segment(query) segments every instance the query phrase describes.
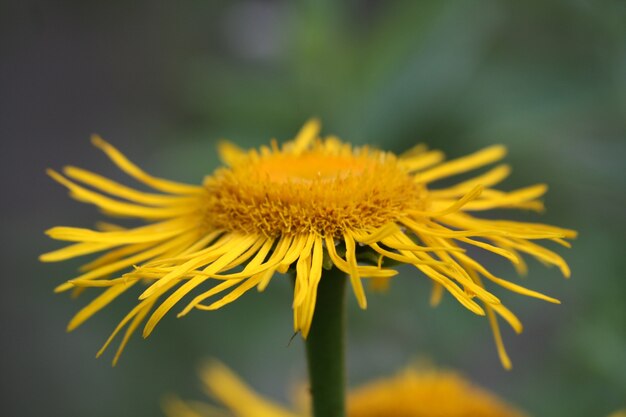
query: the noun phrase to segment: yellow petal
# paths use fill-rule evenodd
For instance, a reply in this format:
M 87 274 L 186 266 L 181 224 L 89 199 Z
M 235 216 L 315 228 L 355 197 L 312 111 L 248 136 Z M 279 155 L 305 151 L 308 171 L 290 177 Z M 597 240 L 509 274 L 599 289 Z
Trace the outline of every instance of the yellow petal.
M 147 185 L 157 190 L 168 193 L 177 194 L 198 194 L 204 191 L 202 187 L 180 183 L 150 176 L 127 159 L 122 153 L 105 141 L 98 135 L 92 135 L 92 141 L 93 145 L 101 149 L 119 168 L 130 176 Z
M 222 403 L 238 417 L 300 417 L 261 397 L 257 394 L 226 367 L 218 362 L 214 361 L 204 369 L 201 376 L 210 394 Z
M 67 331 L 71 331 L 75 329 L 96 313 L 106 306 L 124 292 L 133 286 L 136 282 L 132 282 L 126 285 L 122 284 L 111 287 L 106 290 L 84 307 L 77 313 L 76 313 L 67 326 Z
M 319 120 L 314 118 L 307 121 L 298 133 L 292 143 L 291 151 L 295 154 L 300 154 L 309 147 L 313 140 L 317 138 L 321 128 L 321 124 Z
M 440 179 L 469 171 L 496 161 L 502 159 L 506 154 L 506 148 L 501 145 L 495 145 L 486 148 L 473 154 L 449 161 L 423 172 L 419 173 L 415 176 L 415 181 L 422 183 L 428 183 Z
M 229 166 L 233 166 L 243 159 L 246 153 L 243 149 L 231 142 L 226 140 L 222 140 L 218 142 L 217 148 L 219 156 L 222 162 Z

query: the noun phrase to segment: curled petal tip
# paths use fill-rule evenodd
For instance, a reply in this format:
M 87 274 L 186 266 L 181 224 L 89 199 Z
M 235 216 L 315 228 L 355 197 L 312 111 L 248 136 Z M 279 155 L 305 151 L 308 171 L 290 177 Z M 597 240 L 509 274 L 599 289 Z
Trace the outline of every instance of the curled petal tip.
M 92 134 L 91 137 L 91 141 L 93 145 L 97 147 L 101 147 L 107 145 L 107 143 L 100 135 L 96 134 Z
M 64 283 L 59 285 L 54 289 L 54 293 L 61 293 L 66 291 L 75 287 L 75 285 L 70 281 L 68 281 Z

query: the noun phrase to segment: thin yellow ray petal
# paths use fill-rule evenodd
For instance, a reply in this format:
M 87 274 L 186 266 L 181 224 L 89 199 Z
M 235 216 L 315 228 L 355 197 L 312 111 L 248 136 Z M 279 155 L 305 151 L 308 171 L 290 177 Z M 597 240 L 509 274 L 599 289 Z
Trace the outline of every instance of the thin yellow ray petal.
M 95 225 L 97 230 L 102 232 L 113 231 L 119 231 L 126 230 L 128 229 L 120 225 L 109 222 L 103 221 L 97 221 Z
M 340 257 L 339 256 L 336 251 L 334 240 L 332 236 L 325 236 L 326 247 L 327 251 L 331 260 L 336 267 L 343 272 L 348 274 L 350 270 L 347 262 Z
M 304 310 L 308 299 L 310 294 L 307 293 L 305 298 L 301 304 L 293 308 L 293 313 L 292 317 L 293 327 L 294 334 L 301 332 L 303 339 L 306 340 L 306 338 L 301 331 L 304 321 Z M 306 259 L 310 261 L 310 258 Z M 310 266 L 307 267 L 310 268 Z
M 445 288 L 465 307 L 476 314 L 483 316 L 485 313 L 483 309 L 475 302 L 453 282 L 446 276 L 438 272 L 432 267 L 418 263 L 414 263 L 412 264 L 427 276 L 437 283 L 441 284 Z M 422 253 L 415 254 L 405 250 L 401 250 L 402 254 L 411 258 L 418 259 L 418 255 L 425 255 Z M 410 240 L 407 236 L 403 235 L 397 237 L 401 240 Z
M 315 241 L 315 235 L 309 235 L 305 245 L 296 264 L 296 276 L 294 290 L 293 308 L 298 307 L 304 300 L 307 294 L 309 282 L 310 262 L 310 256 L 313 245 Z
M 486 148 L 475 153 L 453 160 L 449 161 L 416 175 L 415 180 L 421 183 L 427 183 L 450 176 L 466 172 L 491 163 L 501 159 L 506 155 L 506 148 L 501 145 L 495 145 Z
M 274 273 L 282 262 L 290 246 L 291 237 L 282 237 L 267 261 L 261 262 L 267 255 L 273 244 L 274 240 L 267 240 L 264 246 L 246 266 L 243 271 L 234 273 L 221 274 L 213 274 L 210 278 L 231 280 L 229 279 L 248 278 L 258 274 L 263 275 L 263 279 L 259 283 L 258 291 L 262 292 L 267 286 Z
M 382 243 L 390 248 L 398 250 L 408 250 L 414 252 L 432 252 L 437 251 L 460 252 L 465 252 L 465 249 L 459 247 L 441 246 L 421 246 L 414 243 L 406 244 L 408 243 L 400 243 L 400 241 L 392 236 L 390 238 L 386 238 L 381 241 Z M 401 231 L 400 233 L 405 233 Z
M 220 140 L 217 145 L 217 149 L 220 160 L 224 163 L 229 166 L 234 166 L 239 162 L 246 156 L 246 152 L 241 148 L 235 144 L 227 140 Z
M 128 245 L 108 252 L 88 263 L 83 265 L 79 269 L 80 272 L 87 272 L 109 263 L 117 261 L 125 256 L 134 254 L 138 252 L 149 248 L 154 245 L 154 242 L 149 242 L 147 243 L 141 243 Z
M 257 289 L 260 293 L 261 292 L 265 291 L 271 280 L 271 279 L 276 271 L 276 269 L 274 268 L 270 268 L 265 271 L 258 274 L 260 276 L 260 280 Z
M 491 308 L 506 321 L 517 334 L 520 334 L 523 330 L 523 326 L 518 317 L 504 306 L 505 305 L 499 304 L 501 305 L 492 305 Z
M 523 330 L 522 324 L 516 315 L 509 310 L 502 304 L 497 304 L 495 305 L 489 305 L 493 310 L 506 321 L 517 334 L 520 334 Z M 471 267 L 471 265 L 465 265 L 468 271 L 474 280 L 482 286 L 484 285 L 479 275 L 479 272 Z
M 294 287 L 294 300 L 292 305 L 293 317 L 293 328 L 294 332 L 298 332 L 302 327 L 302 323 L 304 319 L 302 303 L 308 296 L 309 274 L 311 270 L 311 256 L 301 257 L 297 260 L 301 270 L 297 272 L 297 277 L 299 274 L 300 280 L 296 279 Z
M 266 263 L 252 270 L 245 272 L 244 271 L 233 273 L 206 273 L 201 270 L 194 269 L 181 274 L 176 280 L 182 280 L 194 277 L 195 276 L 201 276 L 222 281 L 231 281 L 241 279 L 245 279 L 262 274 L 270 270 L 274 271 L 277 269 Z M 116 280 L 127 279 L 150 279 L 159 280 L 172 270 L 168 269 L 150 268 L 143 267 L 131 273 L 125 274 L 123 278 L 119 278 Z M 230 268 L 230 266 L 226 266 L 221 270 L 226 270 Z M 97 281 L 91 281 L 95 284 L 105 280 L 101 280 Z M 75 284 L 80 285 L 80 283 L 76 283 Z
M 499 247 L 483 242 L 468 238 L 458 238 L 457 240 L 483 249 L 488 251 L 499 255 L 511 261 L 514 265 L 520 263 L 520 258 L 515 254 L 503 248 Z
M 561 271 L 564 277 L 568 278 L 572 275 L 569 266 L 563 258 L 554 252 L 541 246 L 526 240 L 520 239 L 513 239 L 493 238 L 492 241 L 505 243 L 518 250 L 529 254 L 540 260 L 544 261 L 549 264 L 557 266 Z
M 315 118 L 308 120 L 300 130 L 296 136 L 291 144 L 291 151 L 295 154 L 299 154 L 306 150 L 310 145 L 318 136 L 321 128 L 321 124 L 319 120 Z
M 208 404 L 183 401 L 177 397 L 173 396 L 169 396 L 163 400 L 161 404 L 161 408 L 167 417 L 233 417 L 232 414 L 226 412 L 210 406 Z
M 151 279 L 160 279 L 170 270 L 165 270 L 158 268 L 148 268 L 144 266 L 133 266 L 134 270 L 130 272 L 123 274 L 121 279 L 130 279 L 134 280 Z M 188 273 L 188 275 L 194 275 L 200 271 L 194 270 Z
M 224 279 L 247 278 L 262 272 L 279 264 L 280 258 L 271 263 L 271 258 L 267 262 L 263 262 L 274 244 L 275 240 L 270 238 L 264 241 L 260 240 L 261 245 L 260 249 L 256 246 L 257 251 L 253 259 L 246 263 L 245 268 L 240 272 L 224 274 L 216 274 L 211 277 L 220 279 L 224 278 Z M 226 267 L 228 269 L 230 265 Z M 235 263 L 234 261 L 231 265 Z
M 496 185 L 505 179 L 510 175 L 511 169 L 509 165 L 501 164 L 483 174 L 460 183 L 448 188 L 429 190 L 430 195 L 434 200 L 456 197 L 464 194 L 477 185 L 481 185 L 486 188 Z
M 417 234 L 429 235 L 452 238 L 460 237 L 479 236 L 508 235 L 505 231 L 484 229 L 482 230 L 451 230 L 440 226 L 436 228 L 428 227 L 424 224 L 421 224 L 409 218 L 403 218 L 399 220 L 410 229 Z M 447 222 L 447 216 L 442 222 Z M 433 226 L 432 222 L 429 226 Z
M 376 278 L 370 278 L 369 284 L 369 288 L 373 291 L 381 293 L 385 293 L 389 290 L 391 281 L 389 278 L 374 277 Z
M 426 152 L 412 156 L 401 156 L 399 160 L 399 165 L 410 173 L 430 167 L 442 161 L 445 157 L 444 153 L 437 150 Z
M 425 143 L 420 143 L 416 145 L 401 153 L 399 156 L 400 159 L 407 159 L 421 155 L 427 152 L 428 151 L 428 147 Z
M 447 215 L 458 211 L 463 208 L 467 207 L 472 201 L 478 198 L 481 194 L 483 190 L 482 185 L 478 185 L 473 188 L 461 198 L 453 203 L 448 207 L 442 210 L 433 212 L 419 211 L 411 212 L 419 215 L 423 215 L 434 218 L 438 217 L 442 217 Z
M 210 268 L 212 262 L 217 259 L 227 259 L 223 255 L 236 253 L 237 256 L 230 258 L 229 263 L 241 255 L 258 240 L 256 237 L 232 235 L 226 237 L 224 243 L 217 241 L 217 248 L 213 250 L 208 250 L 200 256 L 195 257 L 180 265 L 176 265 L 172 270 L 145 290 L 139 297 L 139 299 L 144 299 L 151 296 L 152 293 L 170 282 L 176 280 L 185 274 L 195 269 L 208 263 Z M 207 279 L 209 275 L 218 271 L 211 268 L 211 272 L 203 278 Z M 227 264 L 220 264 L 220 270 L 224 268 Z M 239 251 L 243 246 L 246 250 Z
M 93 135 L 91 140 L 94 146 L 99 148 L 106 153 L 109 158 L 125 173 L 143 183 L 159 191 L 174 194 L 198 194 L 203 192 L 203 188 L 198 186 L 190 185 L 154 177 L 151 176 L 132 163 L 119 151 L 97 135 Z
M 97 252 L 110 248 L 117 244 L 107 243 L 101 243 L 85 242 L 70 245 L 60 249 L 45 253 L 39 256 L 39 260 L 42 262 L 56 262 L 65 260 L 80 256 Z
M 267 240 L 259 250 L 259 246 L 256 242 L 254 249 L 258 250 L 253 259 L 246 263 L 246 267 L 240 272 L 208 274 L 196 269 L 192 269 L 185 272 L 179 271 L 180 276 L 177 278 L 182 278 L 189 276 L 199 275 L 220 280 L 232 280 L 242 278 L 249 278 L 257 274 L 262 273 L 270 269 L 274 269 L 280 263 L 281 257 L 272 257 L 266 262 L 262 262 L 265 258 L 273 245 L 273 240 Z M 168 267 L 144 267 L 132 273 L 133 276 L 137 276 L 162 279 L 174 270 Z M 248 249 L 248 251 L 222 269 L 226 271 L 244 263 L 255 251 Z M 215 256 L 220 256 L 221 253 Z
M 178 318 L 182 317 L 186 315 L 194 308 L 205 309 L 200 303 L 206 299 L 211 297 L 232 287 L 240 283 L 245 279 L 233 279 L 231 280 L 224 281 L 205 292 L 197 296 L 179 313 L 177 315 Z
M 307 299 L 304 304 L 302 314 L 303 320 L 300 329 L 305 340 L 308 336 L 314 315 L 316 303 L 317 291 L 319 283 L 322 277 L 323 249 L 323 242 L 320 237 L 316 237 L 311 260 L 311 264 L 309 278 L 309 288 Z
M 61 284 L 56 287 L 55 287 L 53 291 L 56 293 L 59 293 L 67 291 L 75 288 L 75 284 L 74 286 L 71 282 L 66 282 L 62 284 Z
M 177 205 L 194 203 L 198 199 L 195 197 L 185 197 L 148 193 L 136 190 L 109 179 L 93 172 L 81 168 L 70 166 L 66 166 L 63 170 L 64 174 L 68 177 L 97 189 L 108 194 L 116 196 L 131 201 L 142 204 L 161 206 Z
M 86 289 L 85 287 L 76 287 L 72 289 L 72 292 L 70 296 L 73 299 L 75 299 L 79 297 Z
M 294 236 L 293 240 L 282 260 L 279 264 L 287 268 L 300 257 L 301 254 L 309 239 L 309 234 L 305 235 L 298 235 Z
M 454 217 L 464 221 L 505 229 L 520 230 L 530 229 L 534 231 L 540 231 L 544 233 L 548 232 L 554 234 L 558 238 L 563 238 L 572 239 L 577 237 L 577 231 L 539 223 L 512 221 L 502 220 L 480 219 L 464 213 L 456 213 Z
M 196 204 L 191 204 L 182 206 L 166 207 L 148 207 L 135 204 L 118 201 L 87 189 L 76 184 L 50 169 L 47 172 L 49 176 L 69 189 L 72 197 L 79 201 L 87 203 L 93 204 L 111 214 L 127 217 L 136 217 L 146 219 L 160 219 L 178 216 L 191 213 L 197 210 Z
M 352 233 L 357 242 L 367 245 L 378 242 L 387 237 L 396 233 L 400 232 L 400 228 L 397 224 L 392 222 L 385 225 L 376 230 L 370 234 L 355 232 Z
M 247 263 L 242 272 L 242 273 L 247 274 L 256 274 L 259 267 L 263 262 L 272 248 L 276 240 L 272 238 L 268 238 L 264 240 L 261 240 L 262 244 L 261 248 L 257 252 L 255 256 L 252 260 Z
M 430 267 L 422 265 L 416 265 L 417 268 L 425 274 L 425 275 L 441 285 L 465 307 L 469 310 L 480 316 L 484 316 L 485 314 L 484 310 L 453 282 L 450 279 L 436 271 Z
M 519 262 L 518 264 L 513 264 L 517 274 L 520 276 L 526 276 L 528 273 L 528 266 L 526 262 L 520 253 L 514 249 L 506 246 L 505 247 L 518 258 Z
M 89 229 L 60 226 L 49 229 L 45 233 L 55 240 L 98 243 L 106 243 L 115 245 L 161 241 L 175 235 L 181 234 L 197 227 L 192 222 L 186 225 L 182 222 L 178 222 L 179 226 L 177 228 L 161 227 L 167 221 L 133 229 L 116 232 L 100 232 Z
M 573 230 L 556 227 L 539 223 L 523 222 L 501 220 L 481 219 L 472 216 L 466 213 L 457 212 L 438 220 L 441 222 L 461 229 L 466 229 L 470 228 L 477 229 L 496 230 L 501 232 L 500 235 L 520 238 L 525 239 L 545 239 L 564 238 L 571 239 L 576 238 L 577 232 Z M 493 234 L 498 236 L 498 233 Z
M 80 275 L 72 280 L 78 282 L 96 279 L 109 274 L 158 256 L 162 254 L 173 247 L 181 245 L 189 241 L 192 237 L 188 235 L 183 235 L 158 245 L 150 249 L 129 257 L 102 266 Z
M 84 280 L 72 280 L 71 283 L 75 288 L 105 288 L 115 286 L 122 284 L 128 284 L 132 282 L 140 281 L 143 277 L 135 276 L 130 276 L 126 273 L 124 276 L 112 279 L 106 279 Z
M 460 261 L 468 265 L 486 278 L 495 283 L 513 292 L 523 295 L 539 299 L 556 304 L 560 304 L 559 300 L 548 296 L 533 290 L 528 289 L 510 281 L 499 278 L 494 275 L 478 262 L 464 254 L 454 254 L 453 256 L 457 257 Z
M 174 257 L 166 257 L 154 260 L 146 264 L 146 266 L 178 265 L 190 260 L 211 254 L 217 253 L 223 246 L 232 240 L 235 235 L 230 233 L 226 233 L 222 230 L 215 230 L 204 237 L 184 251 L 178 254 Z
M 116 366 L 124 350 L 130 339 L 136 330 L 143 321 L 154 305 L 157 300 L 156 299 L 152 302 L 143 307 L 133 319 L 129 325 L 127 329 L 112 361 L 112 365 Z
M 253 244 L 250 248 L 239 257 L 234 260 L 228 265 L 223 269 L 228 270 L 244 264 L 252 255 L 256 255 L 261 247 L 264 245 L 265 241 L 260 239 Z
M 222 403 L 238 417 L 300 417 L 281 407 L 264 399 L 257 394 L 224 365 L 213 360 L 202 372 L 201 376 L 209 394 Z
M 344 233 L 344 240 L 346 247 L 346 259 L 349 269 L 349 275 L 353 290 L 354 293 L 360 308 L 364 309 L 367 308 L 367 301 L 357 265 L 356 254 L 355 241 L 349 233 Z
M 505 349 L 497 319 L 492 309 L 489 305 L 486 305 L 485 308 L 487 312 L 487 315 L 497 349 L 500 360 L 503 366 L 507 370 L 512 370 L 512 364 L 510 359 Z
M 563 239 L 559 238 L 555 238 L 550 240 L 558 244 L 567 248 L 571 248 L 572 246 L 573 245 L 569 242 Z
M 169 310 L 189 292 L 208 279 L 206 276 L 196 276 L 184 284 L 175 291 L 152 313 L 145 326 L 143 332 L 143 338 L 148 337 L 156 325 Z M 240 239 L 239 245 L 235 246 L 205 268 L 203 272 L 208 275 L 219 272 L 224 267 L 248 249 L 257 239 L 256 237 L 245 236 Z
M 133 308 L 119 323 L 96 355 L 97 358 L 101 356 L 124 326 L 139 313 L 144 309 L 147 304 L 155 303 L 158 298 L 173 287 L 176 283 L 170 283 L 169 285 L 162 288 L 150 299 L 142 301 Z
M 281 263 L 287 255 L 290 248 L 295 237 L 293 236 L 282 236 L 279 240 L 275 249 L 271 253 L 270 257 L 267 261 L 268 264 L 276 262 Z
M 544 184 L 539 184 L 537 185 L 531 186 L 508 193 L 504 193 L 501 197 L 484 199 L 474 201 L 470 202 L 464 206 L 464 210 L 470 211 L 477 210 L 487 210 L 497 208 L 516 208 L 520 204 L 524 204 L 544 195 L 547 191 L 547 186 Z M 544 204 L 538 204 L 537 208 L 541 209 Z
M 390 278 L 397 275 L 398 271 L 391 269 L 380 269 L 374 266 L 359 266 L 357 269 L 361 278 Z
M 517 263 L 512 263 L 518 275 L 523 276 L 527 275 L 528 271 L 528 267 L 524 259 L 520 253 L 512 247 L 501 242 L 498 242 L 497 245 L 503 249 L 504 249 L 513 256 L 517 259 Z
M 205 310 L 210 311 L 216 310 L 236 300 L 248 291 L 253 288 L 259 283 L 261 279 L 260 274 L 255 276 L 247 279 L 240 285 L 225 296 L 219 300 L 207 306 L 199 304 L 194 307 Z
M 443 291 L 444 287 L 440 284 L 436 282 L 433 282 L 430 299 L 429 298 L 429 303 L 431 307 L 435 307 L 439 305 L 442 299 L 443 295 Z
M 381 278 L 389 278 L 398 274 L 397 270 L 385 269 L 379 269 L 378 267 L 370 266 L 358 266 L 357 271 L 362 278 L 368 277 Z M 332 262 L 338 269 L 347 274 L 351 273 L 347 262 L 337 254 L 333 238 L 328 235 L 325 240 L 327 250 Z
M 438 223 L 433 222 L 421 224 L 418 222 L 408 218 L 403 218 L 398 221 L 404 224 L 410 229 L 417 234 L 429 235 L 448 238 L 469 237 L 511 237 L 525 239 L 546 239 L 563 237 L 563 234 L 547 229 L 543 230 L 537 229 L 533 229 L 531 225 L 527 228 L 511 228 L 498 223 L 500 221 L 476 221 L 472 218 L 468 219 L 459 215 L 460 211 L 438 219 Z M 453 230 L 444 226 L 446 224 L 457 228 L 461 230 Z
M 460 265 L 445 251 L 438 251 L 434 253 L 443 261 L 446 262 L 450 268 L 445 269 L 440 266 L 435 266 L 433 267 L 443 274 L 453 279 L 461 284 L 467 292 L 468 290 L 477 296 L 484 302 L 490 304 L 500 304 L 500 300 L 495 296 L 489 292 L 481 285 L 474 281 L 467 270 Z M 430 238 L 425 241 L 428 245 L 432 240 L 433 244 L 450 245 L 445 239 L 436 238 L 431 239 Z M 429 256 L 426 254 L 421 254 L 421 256 Z
M 294 284 L 294 295 L 292 304 L 292 308 L 297 309 L 302 303 L 307 295 L 310 265 L 310 258 L 308 254 L 305 256 L 301 256 L 298 260 L 296 264 L 296 278 Z M 298 323 L 295 319 L 294 326 L 298 329 Z
M 368 245 L 378 253 L 386 257 L 400 262 L 409 264 L 413 264 L 438 265 L 444 263 L 443 261 L 432 260 L 432 261 L 420 259 L 420 258 L 411 257 L 389 251 L 381 247 L 378 244 L 375 243 Z M 412 249 L 408 249 L 410 245 L 406 245 L 406 248 L 401 249 L 409 251 Z
M 122 284 L 110 287 L 75 314 L 67 326 L 67 331 L 72 331 L 82 324 L 96 313 L 106 306 L 120 295 L 133 286 L 136 282 L 132 282 L 127 285 Z
M 224 232 L 221 230 L 214 230 L 200 238 L 192 245 L 184 251 L 180 252 L 178 256 L 185 256 L 189 254 L 193 253 L 203 248 L 204 248 L 212 242 L 219 236 Z

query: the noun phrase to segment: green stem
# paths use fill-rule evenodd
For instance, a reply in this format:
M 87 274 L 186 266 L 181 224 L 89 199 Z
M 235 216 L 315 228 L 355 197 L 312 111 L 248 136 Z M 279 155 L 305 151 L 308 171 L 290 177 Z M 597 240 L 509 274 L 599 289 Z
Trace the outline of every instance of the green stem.
M 315 311 L 309 335 L 306 344 L 306 348 L 310 383 L 313 402 L 313 417 L 346 417 L 345 400 L 345 324 L 346 320 L 345 303 L 345 290 L 346 276 L 340 271 L 334 268 L 328 271 L 324 270 L 323 275 L 318 287 Z

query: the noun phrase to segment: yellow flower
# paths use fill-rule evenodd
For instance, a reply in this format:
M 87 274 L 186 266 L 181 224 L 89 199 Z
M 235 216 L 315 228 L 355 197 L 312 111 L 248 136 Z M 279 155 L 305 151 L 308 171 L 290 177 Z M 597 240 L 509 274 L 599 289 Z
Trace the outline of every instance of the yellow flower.
M 350 391 L 347 399 L 348 417 L 522 417 L 526 416 L 491 393 L 476 386 L 455 372 L 439 370 L 419 370 L 409 366 L 394 376 L 374 381 Z M 274 403 L 258 395 L 225 366 L 219 363 L 213 363 L 202 371 L 201 376 L 207 393 L 227 408 L 223 409 L 198 402 L 186 402 L 172 396 L 164 401 L 163 407 L 167 417 L 309 417 L 308 407 L 300 405 L 296 410 L 291 410 Z
M 442 152 L 419 146 L 400 156 L 368 147 L 354 147 L 331 136 L 319 138 L 319 122 L 310 120 L 293 140 L 280 146 L 274 141 L 258 150 L 245 151 L 225 141 L 218 147 L 225 166 L 206 177 L 202 185 L 189 185 L 153 177 L 140 169 L 98 136 L 92 140 L 122 171 L 157 192 L 139 191 L 77 167 L 65 167 L 62 175 L 50 169 L 49 175 L 69 189 L 72 198 L 95 205 L 110 216 L 140 219 L 147 224 L 129 229 L 104 223 L 99 230 L 57 226 L 46 232 L 52 238 L 76 243 L 41 256 L 41 261 L 58 261 L 103 251 L 107 253 L 81 267 L 81 274 L 57 288 L 58 292 L 73 289 L 78 292 L 87 287 L 103 287 L 104 291 L 75 315 L 67 327 L 72 330 L 140 281 L 149 284 L 139 296 L 139 302 L 121 321 L 99 354 L 123 328 L 127 327 L 114 363 L 133 332 L 146 320 L 142 334 L 147 337 L 164 315 L 192 291 L 201 288 L 205 291 L 187 301 L 179 317 L 194 309 L 215 310 L 231 302 L 252 288 L 264 291 L 276 271 L 284 273 L 292 266 L 296 273 L 293 301 L 294 329 L 307 338 L 316 304 L 316 291 L 324 269 L 333 266 L 348 274 L 359 307 L 366 308 L 367 303 L 362 278 L 370 278 L 379 288 L 397 273 L 389 264 L 395 262 L 413 265 L 433 282 L 432 304 L 438 304 L 444 289 L 472 312 L 489 317 L 502 361 L 507 368 L 511 365 L 503 347 L 495 315 L 503 317 L 518 333 L 523 329 L 518 319 L 482 284 L 484 279 L 517 293 L 558 304 L 557 300 L 498 277 L 466 253 L 465 247 L 477 247 L 510 260 L 522 274 L 526 268 L 521 253 L 529 254 L 547 264 L 557 265 L 566 277 L 571 273 L 562 257 L 534 242 L 543 239 L 569 247 L 568 239 L 577 236 L 574 231 L 541 224 L 479 218 L 470 213 L 502 208 L 540 210 L 544 207 L 538 199 L 546 192 L 546 185 L 536 185 L 506 193 L 491 188 L 509 176 L 510 166 L 501 164 L 477 176 L 440 189 L 433 186 L 436 181 L 479 168 L 504 158 L 506 148 L 497 145 L 445 163 Z M 228 290 L 227 294 L 212 303 L 206 300 Z

